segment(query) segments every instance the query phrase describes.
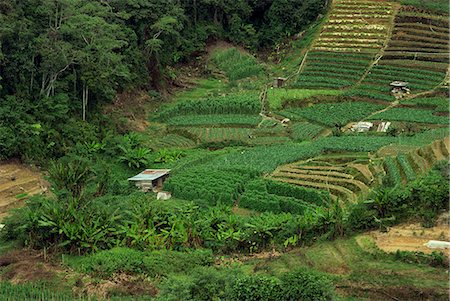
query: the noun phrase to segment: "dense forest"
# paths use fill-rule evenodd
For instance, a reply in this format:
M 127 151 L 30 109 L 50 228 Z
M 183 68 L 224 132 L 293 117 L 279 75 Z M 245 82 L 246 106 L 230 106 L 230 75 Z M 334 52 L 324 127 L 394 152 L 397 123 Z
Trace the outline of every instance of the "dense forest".
M 106 135 L 105 131 L 115 128 L 98 114 L 98 103 L 110 102 L 119 91 L 138 89 L 161 91 L 169 88 L 177 76 L 174 65 L 193 61 L 203 52 L 209 40 L 224 39 L 243 45 L 252 50 L 270 47 L 302 29 L 317 18 L 324 9 L 325 0 L 271 1 L 212 1 L 208 0 L 176 1 L 169 0 L 147 1 L 134 0 L 120 1 L 1 1 L 0 6 L 0 72 L 1 76 L 0 105 L 0 157 L 5 158 L 17 156 L 37 160 L 50 157 L 60 157 L 83 136 L 87 140 L 96 140 Z M 78 122 L 85 119 L 89 124 Z

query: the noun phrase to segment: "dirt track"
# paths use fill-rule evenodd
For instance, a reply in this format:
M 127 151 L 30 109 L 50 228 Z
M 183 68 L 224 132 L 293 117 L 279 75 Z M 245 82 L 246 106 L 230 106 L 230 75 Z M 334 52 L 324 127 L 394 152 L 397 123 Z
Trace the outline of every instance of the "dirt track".
M 44 180 L 39 172 L 32 169 L 31 168 L 16 162 L 9 162 L 5 163 L 0 163 L 0 221 L 6 214 L 8 210 L 20 206 L 27 197 L 37 194 L 46 192 L 48 189 L 48 183 Z

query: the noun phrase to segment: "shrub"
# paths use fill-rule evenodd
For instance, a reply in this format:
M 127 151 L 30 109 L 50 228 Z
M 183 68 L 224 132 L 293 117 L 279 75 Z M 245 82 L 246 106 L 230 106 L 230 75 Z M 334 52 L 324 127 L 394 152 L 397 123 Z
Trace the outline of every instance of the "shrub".
M 285 300 L 280 293 L 281 289 L 279 280 L 277 278 L 257 275 L 250 275 L 237 278 L 234 282 L 231 288 L 229 300 L 234 301 L 268 301 Z
M 192 270 L 199 266 L 209 266 L 214 262 L 211 250 L 198 250 L 185 253 L 181 252 L 162 250 L 164 251 L 154 251 L 150 252 L 138 251 L 133 249 L 118 247 L 91 255 L 83 257 L 69 259 L 69 266 L 81 272 L 104 277 L 109 277 L 116 273 L 139 274 L 144 274 L 152 277 L 161 276 L 165 276 L 175 273 L 184 273 Z
M 233 270 L 224 270 L 212 268 L 196 268 L 187 275 L 171 275 L 168 279 L 164 281 L 160 287 L 160 293 L 157 299 L 159 301 L 191 301 L 228 300 L 227 296 L 230 285 L 236 277 L 237 271 Z
M 299 300 L 306 301 L 325 301 L 332 300 L 334 295 L 334 288 L 331 281 L 324 275 L 313 270 L 304 268 L 293 272 L 285 274 L 281 276 L 282 298 L 285 301 L 295 301 Z

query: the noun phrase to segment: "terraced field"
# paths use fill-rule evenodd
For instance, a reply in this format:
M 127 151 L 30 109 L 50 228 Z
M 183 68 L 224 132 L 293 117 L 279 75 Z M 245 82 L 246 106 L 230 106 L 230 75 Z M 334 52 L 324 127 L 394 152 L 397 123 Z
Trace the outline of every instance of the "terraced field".
M 7 210 L 14 208 L 22 203 L 29 196 L 42 193 L 46 191 L 48 185 L 37 172 L 33 171 L 30 169 L 19 164 L 10 162 L 12 163 L 6 163 L 0 164 L 0 219 L 6 215 Z
M 446 17 L 423 13 L 412 12 L 409 7 L 402 7 L 396 17 L 392 36 L 386 48 L 380 61 L 370 71 L 368 75 L 357 88 L 352 91 L 347 95 L 380 100 L 393 101 L 394 97 L 390 93 L 390 82 L 399 80 L 408 82 L 411 93 L 415 94 L 430 90 L 442 83 L 448 70 L 449 54 L 449 46 L 448 42 L 449 34 L 448 28 L 449 24 Z
M 396 4 L 386 1 L 365 1 L 339 0 L 334 2 L 329 17 L 306 59 L 306 63 L 294 86 L 301 88 L 345 88 L 353 85 L 363 76 L 375 57 L 386 44 L 396 10 Z
M 278 181 L 306 187 L 329 191 L 333 198 L 348 201 L 354 201 L 360 196 L 366 195 L 369 191 L 370 186 L 376 183 L 377 176 L 381 170 L 373 163 L 373 159 L 368 157 L 367 154 L 349 153 L 351 154 L 330 155 L 326 155 L 314 158 L 309 160 L 281 166 L 272 174 L 272 178 Z
M 435 141 L 431 144 L 421 148 L 415 149 L 405 153 L 403 152 L 396 155 L 386 157 L 384 165 L 385 172 L 389 177 L 392 184 L 397 185 L 404 184 L 415 179 L 417 175 L 429 170 L 436 162 L 449 159 L 450 141 L 448 137 L 444 139 Z

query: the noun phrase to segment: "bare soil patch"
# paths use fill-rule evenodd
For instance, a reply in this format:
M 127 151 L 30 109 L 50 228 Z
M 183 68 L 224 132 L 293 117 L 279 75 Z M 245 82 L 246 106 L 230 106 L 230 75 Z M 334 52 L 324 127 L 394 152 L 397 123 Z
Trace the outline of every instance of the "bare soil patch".
M 400 225 L 390 228 L 388 232 L 384 233 L 379 231 L 373 231 L 368 234 L 374 239 L 377 246 L 382 250 L 386 252 L 395 252 L 398 250 L 403 251 L 422 252 L 428 254 L 432 253 L 434 251 L 444 251 L 439 249 L 432 249 L 423 245 L 430 240 L 450 241 L 450 231 L 447 216 L 441 216 L 436 226 L 432 228 L 424 228 L 418 223 L 413 223 Z M 450 251 L 446 249 L 445 253 L 450 256 Z
M 0 163 L 0 221 L 7 215 L 7 211 L 13 208 L 16 208 L 22 204 L 25 199 L 32 195 L 48 193 L 49 183 L 43 179 L 42 173 L 36 168 L 24 165 L 16 161 L 5 162 Z

